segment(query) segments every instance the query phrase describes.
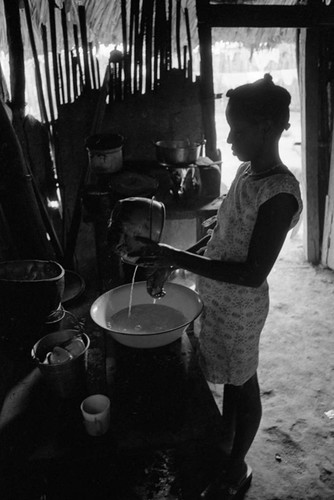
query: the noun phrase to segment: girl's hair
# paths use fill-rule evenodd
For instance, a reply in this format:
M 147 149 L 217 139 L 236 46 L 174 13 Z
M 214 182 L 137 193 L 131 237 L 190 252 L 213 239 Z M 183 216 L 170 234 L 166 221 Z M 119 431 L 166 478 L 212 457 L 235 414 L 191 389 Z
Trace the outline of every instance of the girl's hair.
M 263 78 L 252 83 L 242 85 L 234 89 L 230 89 L 226 94 L 229 99 L 228 105 L 231 111 L 239 113 L 251 122 L 257 122 L 268 119 L 271 120 L 279 132 L 286 130 L 290 127 L 289 120 L 290 115 L 289 111 L 289 107 L 291 100 L 291 95 L 286 89 L 273 83 L 272 78 L 270 74 L 265 74 Z

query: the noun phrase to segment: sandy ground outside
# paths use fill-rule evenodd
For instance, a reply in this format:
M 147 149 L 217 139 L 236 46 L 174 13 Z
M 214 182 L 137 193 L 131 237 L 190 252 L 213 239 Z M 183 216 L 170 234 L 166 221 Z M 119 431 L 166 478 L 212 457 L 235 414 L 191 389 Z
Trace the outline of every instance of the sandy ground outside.
M 302 227 L 294 238 L 289 236 L 269 277 L 271 304 L 270 312 L 261 337 L 259 376 L 263 407 L 263 417 L 259 431 L 248 455 L 248 461 L 253 470 L 253 480 L 251 488 L 245 496 L 245 500 L 334 500 L 334 420 L 325 414 L 334 408 L 334 326 L 333 315 L 334 293 L 334 272 L 328 269 L 313 266 L 305 261 L 303 249 Z M 221 404 L 218 396 L 217 403 Z

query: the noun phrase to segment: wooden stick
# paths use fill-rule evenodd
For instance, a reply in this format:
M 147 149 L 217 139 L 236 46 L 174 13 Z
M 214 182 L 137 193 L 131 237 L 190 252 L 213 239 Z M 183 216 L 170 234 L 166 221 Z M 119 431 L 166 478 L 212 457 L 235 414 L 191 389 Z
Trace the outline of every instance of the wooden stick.
M 13 111 L 19 113 L 24 112 L 25 106 L 25 83 L 24 60 L 24 54 L 22 38 L 20 27 L 20 15 L 18 2 L 14 2 L 10 0 L 5 0 L 4 2 L 9 52 L 10 80 L 12 102 L 11 102 Z
M 183 70 L 186 75 L 187 67 L 187 47 L 185 44 L 183 47 Z
M 45 64 L 45 74 L 47 89 L 51 122 L 54 123 L 55 119 L 54 109 L 53 102 L 53 98 L 51 86 L 51 79 L 50 72 L 49 57 L 47 37 L 47 31 L 46 27 L 43 23 L 41 26 L 44 56 Z
M 70 61 L 70 57 L 68 39 L 67 23 L 66 16 L 65 4 L 64 4 L 62 9 L 61 10 L 61 17 L 63 36 L 64 46 L 65 68 L 66 78 L 67 98 L 67 102 L 71 102 L 71 80 Z
M 146 21 L 146 4 L 145 0 L 143 0 L 142 5 L 140 23 L 139 21 L 140 28 L 139 26 L 138 47 L 138 60 L 139 80 L 139 93 L 143 93 L 143 58 L 144 40 Z
M 167 56 L 166 58 L 167 50 L 167 22 L 165 6 L 165 2 L 163 2 L 160 7 L 159 26 L 160 24 L 160 78 L 164 74 L 167 68 Z
M 134 66 L 133 85 L 134 89 L 134 93 L 138 92 L 139 88 L 138 70 L 139 52 L 140 41 L 139 38 L 139 0 L 134 0 L 134 58 L 133 62 Z
M 80 87 L 80 93 L 84 87 L 84 82 L 83 73 L 80 56 L 79 42 L 78 35 L 78 27 L 74 23 L 73 27 L 73 31 L 75 44 L 76 50 L 76 59 L 77 67 L 79 71 Z
M 2 208 L 10 229 L 12 238 L 18 252 L 20 258 L 49 259 L 54 257 L 50 242 L 47 238 L 45 229 L 38 206 L 22 148 L 12 124 L 0 99 L 0 135 L 2 143 L 0 150 L 0 183 L 2 188 L 0 194 Z
M 74 98 L 75 100 L 78 96 L 77 76 L 77 68 L 78 64 L 77 61 L 77 56 L 75 55 L 73 50 L 71 50 L 71 60 L 72 74 L 73 90 Z
M 85 82 L 85 89 L 91 89 L 91 80 L 89 68 L 88 46 L 87 39 L 86 20 L 85 5 L 79 5 L 78 8 L 79 19 L 81 36 L 83 55 L 84 64 Z
M 93 43 L 91 42 L 89 42 L 89 49 L 90 61 L 91 75 L 92 73 L 93 88 L 95 89 L 97 88 L 97 84 L 95 70 L 94 64 L 93 47 Z
M 192 46 L 190 29 L 190 25 L 188 8 L 185 8 L 184 12 L 186 25 L 187 36 L 187 40 L 189 52 L 189 57 L 188 74 L 188 78 L 192 80 L 192 69 L 193 65 L 192 54 Z
M 154 47 L 153 68 L 153 85 L 154 89 L 156 89 L 158 85 L 159 77 L 158 73 L 159 63 L 158 65 L 160 48 L 159 43 L 159 24 L 158 7 L 159 3 L 157 4 L 156 5 L 155 15 L 154 32 Z
M 30 11 L 29 0 L 24 0 L 25 13 L 28 29 L 29 35 L 35 67 L 35 72 L 37 92 L 39 103 L 41 116 L 42 120 L 46 125 L 50 132 L 48 114 L 46 108 L 43 90 L 42 80 L 39 62 L 35 41 L 32 25 Z
M 101 88 L 101 84 L 100 71 L 100 67 L 98 58 L 97 57 L 95 58 L 96 62 L 97 78 L 97 82 L 99 90 Z
M 127 13 L 126 4 L 127 4 L 126 0 L 122 0 L 121 5 L 122 29 L 122 36 L 123 46 L 124 60 L 123 64 L 124 70 L 124 94 L 127 95 L 131 93 L 131 64 L 130 60 L 128 43 L 127 30 Z
M 152 89 L 152 36 L 153 14 L 154 0 L 147 0 L 146 21 L 146 37 L 145 44 L 146 52 L 145 56 L 146 62 L 146 92 L 150 92 Z
M 58 70 L 57 51 L 57 43 L 56 30 L 55 13 L 54 11 L 55 7 L 54 0 L 49 0 L 49 16 L 50 20 L 51 42 L 51 48 L 53 63 L 53 68 L 54 88 L 56 104 L 57 109 L 59 108 L 60 104 L 59 80 Z
M 172 0 L 169 0 L 168 11 L 167 32 L 167 55 L 166 53 L 167 61 L 167 68 L 168 70 L 172 69 L 172 29 L 173 9 L 173 4 Z
M 180 30 L 181 9 L 181 0 L 177 0 L 176 11 L 176 42 L 177 52 L 178 68 L 182 70 L 181 53 Z
M 62 99 L 62 104 L 65 104 L 65 96 L 64 81 L 62 67 L 61 55 L 62 54 L 58 53 L 58 62 L 60 81 L 60 88 Z

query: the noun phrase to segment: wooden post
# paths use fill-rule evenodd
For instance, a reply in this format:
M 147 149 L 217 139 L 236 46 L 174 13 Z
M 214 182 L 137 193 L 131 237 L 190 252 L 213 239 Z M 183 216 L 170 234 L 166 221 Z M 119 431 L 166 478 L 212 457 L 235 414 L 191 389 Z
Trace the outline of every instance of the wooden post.
M 11 106 L 14 114 L 18 113 L 19 114 L 24 113 L 25 103 L 25 84 L 24 61 L 24 57 L 23 44 L 21 34 L 21 28 L 19 8 L 19 0 L 4 0 L 7 35 L 9 54 L 10 71 L 11 93 Z
M 1 139 L 0 154 L 0 201 L 11 235 L 13 242 L 16 246 L 19 258 L 48 259 L 54 259 L 54 253 L 47 235 L 39 209 L 33 188 L 32 178 L 28 171 L 20 144 L 4 107 L 0 99 L 0 135 Z
M 217 149 L 217 138 L 215 120 L 215 108 L 212 59 L 212 42 L 211 29 L 210 25 L 206 22 L 207 8 L 204 4 L 210 4 L 207 1 L 197 0 L 196 4 L 198 20 L 198 28 L 200 51 L 200 86 L 201 98 L 202 116 L 206 142 L 206 155 L 214 161 L 220 159 Z
M 311 29 L 302 29 L 300 40 L 300 76 L 301 98 L 302 138 L 302 162 L 304 166 L 303 177 L 304 222 L 305 226 L 304 231 L 304 246 L 307 260 L 314 264 L 318 264 L 320 260 L 320 232 L 318 178 L 319 174 L 319 146 L 318 142 L 319 120 L 319 110 L 320 106 L 319 97 L 319 80 L 318 67 L 319 61 L 318 57 L 319 51 L 319 29 L 315 28 Z

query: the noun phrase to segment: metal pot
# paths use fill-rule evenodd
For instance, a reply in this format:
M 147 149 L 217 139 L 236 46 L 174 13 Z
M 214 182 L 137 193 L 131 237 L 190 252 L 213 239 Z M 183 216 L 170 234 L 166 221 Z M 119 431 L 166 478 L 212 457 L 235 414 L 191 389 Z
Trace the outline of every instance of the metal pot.
M 159 163 L 166 166 L 181 165 L 188 165 L 194 163 L 199 158 L 201 148 L 205 142 L 192 142 L 188 141 L 168 140 L 162 140 L 154 143 L 156 147 L 156 156 Z
M 88 153 L 90 167 L 95 174 L 111 174 L 120 170 L 123 165 L 123 152 L 122 150 L 124 141 L 124 137 L 119 134 L 110 134 L 107 133 L 103 134 L 98 134 L 88 137 L 86 141 L 86 146 Z
M 139 236 L 145 237 L 157 243 L 160 241 L 164 227 L 165 217 L 165 208 L 164 204 L 156 200 L 142 197 L 129 197 L 118 201 L 114 206 L 108 226 L 108 242 L 112 251 L 121 256 L 124 262 L 135 265 L 137 258 L 130 258 L 127 254 L 142 247 L 142 244 L 135 239 Z

